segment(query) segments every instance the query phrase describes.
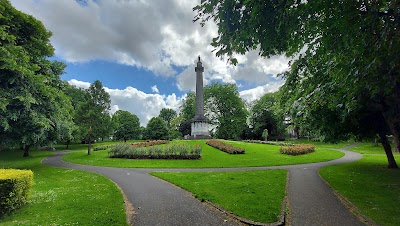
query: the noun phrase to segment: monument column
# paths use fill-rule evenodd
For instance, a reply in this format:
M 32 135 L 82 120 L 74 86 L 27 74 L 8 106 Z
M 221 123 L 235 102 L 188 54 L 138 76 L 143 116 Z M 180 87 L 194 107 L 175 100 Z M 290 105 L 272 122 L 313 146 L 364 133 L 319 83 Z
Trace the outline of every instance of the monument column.
M 201 61 L 199 55 L 197 64 L 195 68 L 196 76 L 196 113 L 194 117 L 191 122 L 191 139 L 209 139 L 211 138 L 209 134 L 209 125 L 204 115 L 204 99 L 203 94 L 204 96 L 203 87 L 203 76 L 204 68 Z
M 196 114 L 195 118 L 199 119 L 203 119 L 204 117 L 204 104 L 203 81 L 203 76 L 204 68 L 200 59 L 200 55 L 198 58 L 197 66 L 195 67 L 196 77 Z

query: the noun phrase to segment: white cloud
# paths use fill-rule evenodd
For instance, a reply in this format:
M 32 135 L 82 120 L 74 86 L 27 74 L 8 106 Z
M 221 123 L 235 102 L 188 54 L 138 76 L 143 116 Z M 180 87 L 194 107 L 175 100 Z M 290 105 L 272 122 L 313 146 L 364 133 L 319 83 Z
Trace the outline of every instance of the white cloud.
M 152 1 L 126 0 L 122 1 L 108 0 L 87 0 L 85 7 L 72 0 L 65 1 L 45 0 L 11 0 L 12 4 L 18 9 L 33 15 L 40 20 L 53 34 L 51 41 L 56 50 L 56 55 L 69 62 L 87 62 L 93 60 L 104 60 L 146 69 L 163 76 L 176 76 L 178 89 L 187 91 L 194 89 L 194 83 L 190 76 L 194 76 L 194 60 L 200 54 L 205 67 L 205 81 L 219 80 L 230 83 L 235 83 L 239 80 L 255 85 L 260 85 L 271 82 L 271 78 L 287 69 L 288 59 L 282 56 L 271 57 L 267 59 L 259 57 L 258 51 L 252 51 L 243 56 L 238 56 L 240 65 L 236 67 L 227 64 L 226 58 L 216 57 L 210 44 L 212 38 L 217 36 L 217 27 L 211 20 L 203 28 L 197 23 L 192 23 L 195 13 L 191 9 L 201 1 L 174 0 Z M 172 66 L 187 67 L 179 76 Z
M 90 87 L 91 83 L 87 82 L 79 81 L 75 79 L 70 79 L 72 80 L 68 81 L 69 84 L 77 87 L 80 88 L 88 89 Z
M 152 117 L 158 116 L 162 108 L 170 108 L 176 111 L 178 111 L 184 97 L 177 97 L 176 94 L 167 95 L 153 94 L 148 94 L 133 87 L 129 86 L 122 90 L 118 89 L 112 89 L 104 87 L 105 91 L 110 94 L 111 102 L 111 113 L 114 113 L 118 110 L 125 110 L 137 115 L 140 120 L 141 125 L 145 126 Z M 72 85 L 83 88 L 88 88 L 91 84 L 87 82 L 79 81 L 74 79 L 67 82 Z
M 157 85 L 155 85 L 151 87 L 152 91 L 155 93 L 159 93 L 159 88 L 158 90 Z
M 240 97 L 246 101 L 249 102 L 256 100 L 263 96 L 263 95 L 267 93 L 279 91 L 277 90 L 283 85 L 283 81 L 282 80 L 274 83 L 268 84 L 251 89 L 239 92 Z

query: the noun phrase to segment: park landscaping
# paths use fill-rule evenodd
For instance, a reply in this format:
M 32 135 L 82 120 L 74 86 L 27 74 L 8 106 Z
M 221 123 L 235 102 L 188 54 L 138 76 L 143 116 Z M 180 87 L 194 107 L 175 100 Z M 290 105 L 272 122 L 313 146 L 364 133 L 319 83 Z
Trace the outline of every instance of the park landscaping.
M 226 143 L 242 149 L 246 149 L 246 154 L 242 155 L 231 155 L 214 148 L 207 145 L 205 140 L 192 140 L 190 141 L 173 141 L 170 143 L 185 143 L 191 145 L 200 145 L 202 150 L 202 155 L 201 159 L 193 161 L 189 160 L 176 160 L 172 161 L 166 160 L 144 160 L 109 158 L 107 150 L 93 152 L 91 155 L 87 155 L 84 149 L 70 153 L 64 156 L 63 160 L 74 163 L 88 165 L 104 166 L 130 168 L 211 168 L 244 167 L 266 166 L 287 165 L 328 161 L 342 157 L 344 154 L 338 151 L 330 150 L 336 146 L 331 144 L 330 149 L 320 148 L 317 145 L 316 152 L 305 155 L 294 156 L 282 155 L 279 151 L 280 147 L 275 145 L 260 144 L 232 141 L 223 141 Z M 336 147 L 341 147 L 346 146 L 343 144 L 337 144 Z
M 282 210 L 282 204 L 285 194 L 287 171 L 283 170 L 270 170 L 266 171 L 227 172 L 210 173 L 212 172 L 199 173 L 195 172 L 175 173 L 155 172 L 151 174 L 160 178 L 166 180 L 191 192 L 197 198 L 202 201 L 207 200 L 243 218 L 262 223 L 270 223 L 279 221 Z
M 177 143 L 169 145 L 153 145 L 149 146 L 137 145 L 133 144 L 119 143 L 111 147 L 108 153 L 110 158 L 116 158 L 139 159 L 193 159 L 201 159 L 201 146 L 197 145 L 191 146 L 187 144 L 181 144 Z
M 74 170 L 56 168 L 40 164 L 43 159 L 53 154 L 53 152 L 41 151 L 31 151 L 31 157 L 21 158 L 21 152 L 16 150 L 12 151 L 0 150 L 0 168 L 9 168 L 28 169 L 33 171 L 33 183 L 31 197 L 27 205 L 7 215 L 0 219 L 0 225 L 127 225 L 125 214 L 124 204 L 121 192 L 112 181 L 106 178 L 97 174 Z
M 342 195 L 358 208 L 361 213 L 369 217 L 379 225 L 397 225 L 400 221 L 400 216 L 398 208 L 398 204 L 400 201 L 400 173 L 399 169 L 389 169 L 387 166 L 387 159 L 382 150 L 382 146 L 370 143 L 363 143 L 358 146 L 351 149 L 364 155 L 362 159 L 358 161 L 350 163 L 325 167 L 320 170 L 320 174 L 329 184 L 332 188 Z M 400 162 L 400 153 L 395 153 L 396 160 Z

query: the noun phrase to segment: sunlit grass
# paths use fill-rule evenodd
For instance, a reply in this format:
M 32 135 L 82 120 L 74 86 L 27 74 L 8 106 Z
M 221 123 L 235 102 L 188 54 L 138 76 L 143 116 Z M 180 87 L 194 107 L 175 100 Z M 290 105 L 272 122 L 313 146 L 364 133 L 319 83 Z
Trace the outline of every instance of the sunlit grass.
M 320 172 L 321 176 L 337 191 L 344 196 L 358 208 L 362 213 L 370 218 L 380 225 L 399 225 L 400 219 L 400 212 L 398 205 L 400 202 L 400 169 L 387 169 L 388 162 L 385 155 L 374 155 L 366 155 L 360 160 L 356 162 L 339 165 L 330 166 L 322 168 Z M 362 144 L 357 150 L 362 153 L 375 153 L 379 150 L 366 145 Z M 400 155 L 396 154 L 395 158 L 398 163 L 400 162 Z M 363 147 L 371 147 L 366 149 Z M 381 154 L 384 151 L 380 150 Z
M 229 141 L 229 143 L 246 150 L 246 153 L 242 155 L 230 155 L 209 146 L 205 144 L 205 140 L 190 141 L 171 141 L 178 143 L 186 143 L 192 145 L 199 144 L 202 148 L 202 158 L 199 160 L 144 160 L 124 159 L 108 158 L 108 150 L 93 152 L 90 156 L 86 154 L 85 150 L 70 153 L 64 156 L 64 160 L 70 162 L 87 165 L 110 166 L 116 167 L 149 168 L 194 168 L 229 167 L 241 167 L 264 166 L 286 165 L 307 163 L 327 161 L 342 157 L 344 154 L 340 152 L 317 147 L 315 152 L 306 155 L 298 156 L 292 156 L 284 155 L 279 153 L 279 146 L 271 145 Z
M 284 198 L 285 194 L 287 171 L 283 170 L 269 170 L 265 171 L 229 172 L 223 172 L 213 173 L 209 172 L 203 173 L 166 173 L 156 172 L 151 174 L 177 185 L 191 192 L 196 198 L 202 200 L 208 200 L 232 212 L 241 217 L 258 222 L 269 223 L 279 221 L 279 217 L 281 213 L 282 202 Z
M 0 168 L 8 168 L 31 169 L 34 173 L 34 181 L 31 199 L 28 204 L 0 220 L 0 225 L 126 225 L 126 221 L 123 198 L 121 192 L 116 185 L 106 178 L 97 174 L 74 170 L 63 169 L 42 165 L 40 160 L 53 154 L 51 152 L 39 151 L 31 151 L 31 157 L 23 158 L 21 151 L 3 151 L 0 151 Z

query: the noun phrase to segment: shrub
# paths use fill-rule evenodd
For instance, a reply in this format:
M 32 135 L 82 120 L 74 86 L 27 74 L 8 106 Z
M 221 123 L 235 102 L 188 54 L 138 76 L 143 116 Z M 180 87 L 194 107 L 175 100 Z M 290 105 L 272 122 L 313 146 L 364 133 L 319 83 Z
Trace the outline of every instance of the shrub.
M 280 152 L 281 154 L 294 155 L 298 155 L 307 154 L 315 151 L 315 147 L 314 145 L 306 144 L 300 144 L 298 145 L 283 147 L 280 148 Z
M 33 177 L 33 172 L 30 170 L 3 169 L 2 169 L 0 169 L 0 217 L 14 210 L 19 208 L 23 205 L 27 203 L 31 192 Z
M 166 144 L 170 141 L 164 140 L 152 140 L 154 141 L 140 142 L 139 142 L 131 144 L 134 147 L 145 147 L 157 145 L 164 144 Z
M 124 144 L 116 144 L 109 152 L 109 158 L 118 158 L 141 159 L 197 159 L 201 158 L 201 146 L 199 145 L 192 146 L 185 144 L 175 144 L 163 146 L 152 146 L 148 147 L 140 146 L 135 146 Z
M 106 150 L 111 148 L 115 145 L 102 145 L 104 146 L 99 146 L 94 148 L 93 150 L 95 151 Z
M 252 143 L 265 144 L 275 145 L 284 146 L 294 146 L 294 144 L 285 142 L 269 141 L 253 140 L 244 140 L 244 142 Z
M 229 144 L 227 144 L 221 141 L 217 140 L 209 140 L 205 143 L 208 145 L 230 154 L 244 154 L 245 152 L 245 150 L 241 148 L 235 147 Z

